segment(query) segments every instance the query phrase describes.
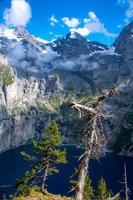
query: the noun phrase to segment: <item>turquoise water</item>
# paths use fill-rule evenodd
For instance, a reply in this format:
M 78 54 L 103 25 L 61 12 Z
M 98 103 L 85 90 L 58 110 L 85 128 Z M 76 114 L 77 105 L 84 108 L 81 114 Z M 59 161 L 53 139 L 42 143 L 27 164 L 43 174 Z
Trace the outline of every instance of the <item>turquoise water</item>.
M 108 153 L 107 155 L 98 161 L 94 160 L 93 159 L 90 163 L 90 178 L 92 179 L 93 185 L 95 188 L 99 179 L 99 178 L 103 176 L 106 180 L 109 188 L 113 190 L 115 192 L 117 192 L 123 189 L 123 185 L 119 182 L 123 181 L 124 162 L 126 162 L 127 166 L 127 170 L 128 182 L 131 193 L 131 199 L 133 199 L 133 172 L 132 174 L 133 166 L 133 158 L 123 157 L 125 156 L 120 156 Z M 26 145 L 28 146 L 23 146 L 16 149 L 11 150 L 4 153 L 0 154 L 0 185 L 15 185 L 16 178 L 20 178 L 24 176 L 25 171 L 29 169 L 29 164 L 24 161 L 20 154 L 21 151 L 26 151 L 30 153 L 33 153 L 31 145 Z M 60 173 L 49 178 L 47 182 L 49 192 L 65 194 L 69 191 L 69 177 L 73 174 L 74 170 L 75 169 L 73 168 L 78 166 L 78 159 L 83 150 L 79 149 L 74 146 L 64 146 L 67 150 L 67 157 L 68 161 L 69 161 L 67 165 L 62 165 L 58 168 L 60 168 Z M 3 194 L 10 194 L 14 192 L 14 190 L 10 188 L 3 188 L 5 189 L 0 189 L 0 200 L 2 199 Z

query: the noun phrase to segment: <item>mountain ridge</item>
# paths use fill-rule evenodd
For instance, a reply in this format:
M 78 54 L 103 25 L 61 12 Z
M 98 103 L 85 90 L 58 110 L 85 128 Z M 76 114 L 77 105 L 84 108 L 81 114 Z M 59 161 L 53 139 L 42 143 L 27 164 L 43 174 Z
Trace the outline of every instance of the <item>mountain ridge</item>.
M 77 33 L 76 36 L 69 33 L 66 37 L 60 38 L 48 44 L 41 43 L 33 37 L 24 32 L 25 36 L 19 35 L 18 40 L 6 38 L 0 35 L 0 52 L 2 55 L 0 58 L 1 65 L 8 65 L 11 71 L 9 74 L 13 80 L 10 85 L 5 85 L 1 81 L 0 90 L 1 95 L 0 100 L 0 151 L 4 151 L 10 148 L 24 144 L 31 139 L 41 137 L 43 134 L 44 127 L 53 119 L 57 120 L 61 128 L 65 142 L 74 142 L 78 137 L 81 130 L 77 130 L 78 118 L 72 115 L 68 109 L 67 104 L 70 100 L 81 99 L 88 100 L 90 96 L 96 96 L 111 88 L 114 83 L 117 84 L 120 91 L 120 98 L 107 102 L 112 109 L 114 106 L 115 111 L 123 107 L 125 109 L 131 104 L 133 84 L 132 82 L 133 74 L 133 45 L 131 45 L 133 41 L 132 33 L 133 23 L 131 23 L 125 29 L 131 36 L 125 33 L 128 37 L 125 38 L 126 43 L 118 42 L 123 40 L 123 31 L 111 47 L 95 42 L 89 42 Z M 124 115 L 122 112 L 118 118 L 118 115 L 116 121 L 112 121 L 111 130 L 109 127 L 108 136 L 110 140 L 115 140 L 121 128 L 121 124 L 127 126 L 127 124 L 124 120 Z

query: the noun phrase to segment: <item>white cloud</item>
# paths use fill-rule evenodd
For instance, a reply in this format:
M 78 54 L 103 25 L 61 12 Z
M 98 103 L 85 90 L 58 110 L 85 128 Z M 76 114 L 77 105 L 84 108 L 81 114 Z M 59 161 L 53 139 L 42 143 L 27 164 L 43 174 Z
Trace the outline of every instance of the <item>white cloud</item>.
M 128 23 L 131 18 L 133 18 L 133 0 L 118 0 L 118 4 L 122 4 L 123 5 L 127 4 L 127 8 L 125 12 L 125 18 L 124 19 L 125 23 Z
M 76 32 L 83 36 L 86 36 L 90 34 L 90 32 L 87 28 L 83 27 L 84 28 L 80 28 L 74 29 L 74 28 L 69 30 L 72 32 Z
M 62 19 L 62 20 L 64 23 L 66 25 L 70 28 L 74 28 L 78 26 L 80 22 L 79 23 L 79 19 L 75 18 L 71 18 L 65 17 L 63 18 Z
M 36 40 L 44 44 L 48 44 L 50 42 L 47 40 L 45 40 L 39 37 L 32 36 L 36 39 Z
M 128 1 L 129 5 L 128 10 L 127 8 L 125 15 L 126 15 L 126 19 L 128 22 L 129 19 L 133 17 L 133 1 L 131 0 Z
M 0 28 L 0 36 L 1 36 L 5 37 L 9 39 L 13 39 L 18 40 L 18 39 L 15 33 L 14 34 L 14 29 L 9 29 L 3 26 L 4 27 Z
M 8 60 L 10 64 L 16 68 L 22 69 L 26 71 L 34 72 L 35 74 L 35 71 L 39 73 L 40 73 L 40 70 L 45 71 L 51 70 L 49 69 L 47 69 L 47 63 L 52 62 L 50 63 L 54 62 L 54 60 L 60 56 L 57 52 L 52 50 L 52 48 L 48 47 L 41 53 L 35 48 L 30 44 L 27 44 L 27 48 L 25 48 L 21 42 L 16 41 L 16 42 L 10 44 L 6 44 L 7 54 Z
M 83 27 L 80 27 L 76 29 L 72 29 L 79 33 L 83 36 L 87 36 L 91 33 L 101 33 L 108 37 L 115 37 L 116 35 L 117 34 L 111 33 L 105 28 L 105 26 L 99 19 L 94 12 L 90 11 L 88 14 L 88 17 L 86 18 L 84 18 L 83 23 Z
M 51 26 L 55 26 L 58 22 L 57 18 L 53 15 L 50 17 L 50 24 Z
M 20 42 L 16 42 L 12 45 L 9 45 L 7 51 L 8 49 L 8 59 L 10 64 L 14 66 L 19 66 L 19 64 L 22 60 L 23 59 L 25 58 L 25 51 L 23 47 Z
M 99 67 L 99 64 L 95 62 L 89 62 L 89 66 L 88 63 L 88 59 L 91 57 L 88 55 L 83 55 L 79 56 L 76 60 L 74 59 L 69 60 L 67 59 L 62 60 L 64 61 L 58 60 L 54 63 L 54 68 L 62 68 L 66 70 L 74 71 L 78 69 L 78 70 L 81 69 L 79 70 L 83 69 L 81 70 L 86 69 L 93 69 L 91 68 L 95 69 Z
M 0 24 L 0 36 L 3 36 L 3 33 L 5 29 L 6 28 L 4 24 Z
M 21 26 L 26 26 L 26 25 L 29 21 L 30 20 L 32 15 L 31 10 L 31 8 L 29 4 L 24 0 L 12 0 L 11 2 L 11 6 L 10 8 L 5 10 L 4 14 L 4 18 L 7 25 L 16 26 L 14 27 Z
M 91 11 L 88 13 L 88 14 L 91 19 L 94 20 L 97 18 L 95 13 Z

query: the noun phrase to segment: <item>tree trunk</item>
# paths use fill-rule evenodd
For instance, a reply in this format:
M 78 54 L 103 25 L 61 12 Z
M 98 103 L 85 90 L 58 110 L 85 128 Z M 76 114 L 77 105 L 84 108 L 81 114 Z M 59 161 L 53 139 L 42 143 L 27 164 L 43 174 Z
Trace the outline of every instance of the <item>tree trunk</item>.
M 88 173 L 89 161 L 90 157 L 91 156 L 87 155 L 91 153 L 87 151 L 86 152 L 85 151 L 86 155 L 84 159 L 83 159 L 81 163 L 81 167 L 79 173 L 78 181 L 77 190 L 75 196 L 75 200 L 84 200 L 83 197 L 85 185 L 85 180 Z
M 102 152 L 102 148 L 103 144 L 102 139 L 103 130 L 102 125 L 99 125 L 99 123 L 102 117 L 104 119 L 109 118 L 109 116 L 105 116 L 102 112 L 101 114 L 99 110 L 101 104 L 105 101 L 106 98 L 112 96 L 116 94 L 117 90 L 116 86 L 113 86 L 111 90 L 104 95 L 100 96 L 96 99 L 96 103 L 95 101 L 88 106 L 79 104 L 75 102 L 71 102 L 70 107 L 73 108 L 77 109 L 79 111 L 80 119 L 82 116 L 80 115 L 87 116 L 88 116 L 88 120 L 89 120 L 85 128 L 85 132 L 86 131 L 84 135 L 85 147 L 86 148 L 85 152 L 81 157 L 82 159 L 79 171 L 78 181 L 76 190 L 75 199 L 76 200 L 85 200 L 84 198 L 85 180 L 88 173 L 89 163 L 89 159 L 90 161 L 91 157 L 100 157 L 100 156 Z M 97 123 L 98 120 L 98 125 Z M 86 129 L 87 127 L 87 131 Z
M 126 162 L 124 165 L 124 177 L 125 191 L 125 200 L 129 200 L 128 191 L 128 186 L 127 175 Z
M 90 127 L 91 131 L 90 129 L 91 132 L 91 136 L 88 136 L 89 142 L 89 144 L 87 141 L 86 148 L 83 158 L 82 157 L 82 161 L 80 167 L 78 180 L 77 189 L 75 196 L 75 200 L 84 200 L 84 196 L 85 182 L 86 176 L 88 175 L 89 163 L 91 156 L 92 150 L 93 152 L 93 146 L 92 148 L 95 138 L 95 133 L 96 123 L 96 119 L 95 117 L 92 121 L 91 128 Z
M 46 192 L 45 185 L 46 179 L 48 175 L 48 170 L 49 164 L 46 164 L 45 172 L 43 177 L 42 184 L 42 191 L 45 192 Z

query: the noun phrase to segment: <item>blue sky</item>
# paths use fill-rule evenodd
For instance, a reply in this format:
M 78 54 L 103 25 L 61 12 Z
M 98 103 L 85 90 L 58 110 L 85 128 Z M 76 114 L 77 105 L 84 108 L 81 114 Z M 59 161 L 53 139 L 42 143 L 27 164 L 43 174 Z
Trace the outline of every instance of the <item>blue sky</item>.
M 11 2 L 16 1 L 18 4 L 23 1 L 29 4 L 31 9 L 30 14 L 25 12 L 28 12 L 29 7 L 23 7 L 28 10 L 19 11 L 20 15 L 23 14 L 23 18 L 27 16 L 26 20 L 23 22 L 22 20 L 22 25 L 24 25 L 28 31 L 34 35 L 42 38 L 47 40 L 51 40 L 61 35 L 67 34 L 70 30 L 76 31 L 83 35 L 89 40 L 93 40 L 101 42 L 109 45 L 114 41 L 116 37 L 124 26 L 128 23 L 133 20 L 133 0 L 27 0 L 29 1 L 23 0 L 0 0 L 0 24 L 4 23 L 9 27 L 18 26 L 11 23 L 10 19 L 12 13 L 11 8 Z M 8 7 L 8 13 L 3 14 Z M 6 15 L 6 22 L 2 17 Z M 14 17 L 17 21 L 17 16 L 13 16 Z M 21 22 L 21 15 L 19 19 Z

